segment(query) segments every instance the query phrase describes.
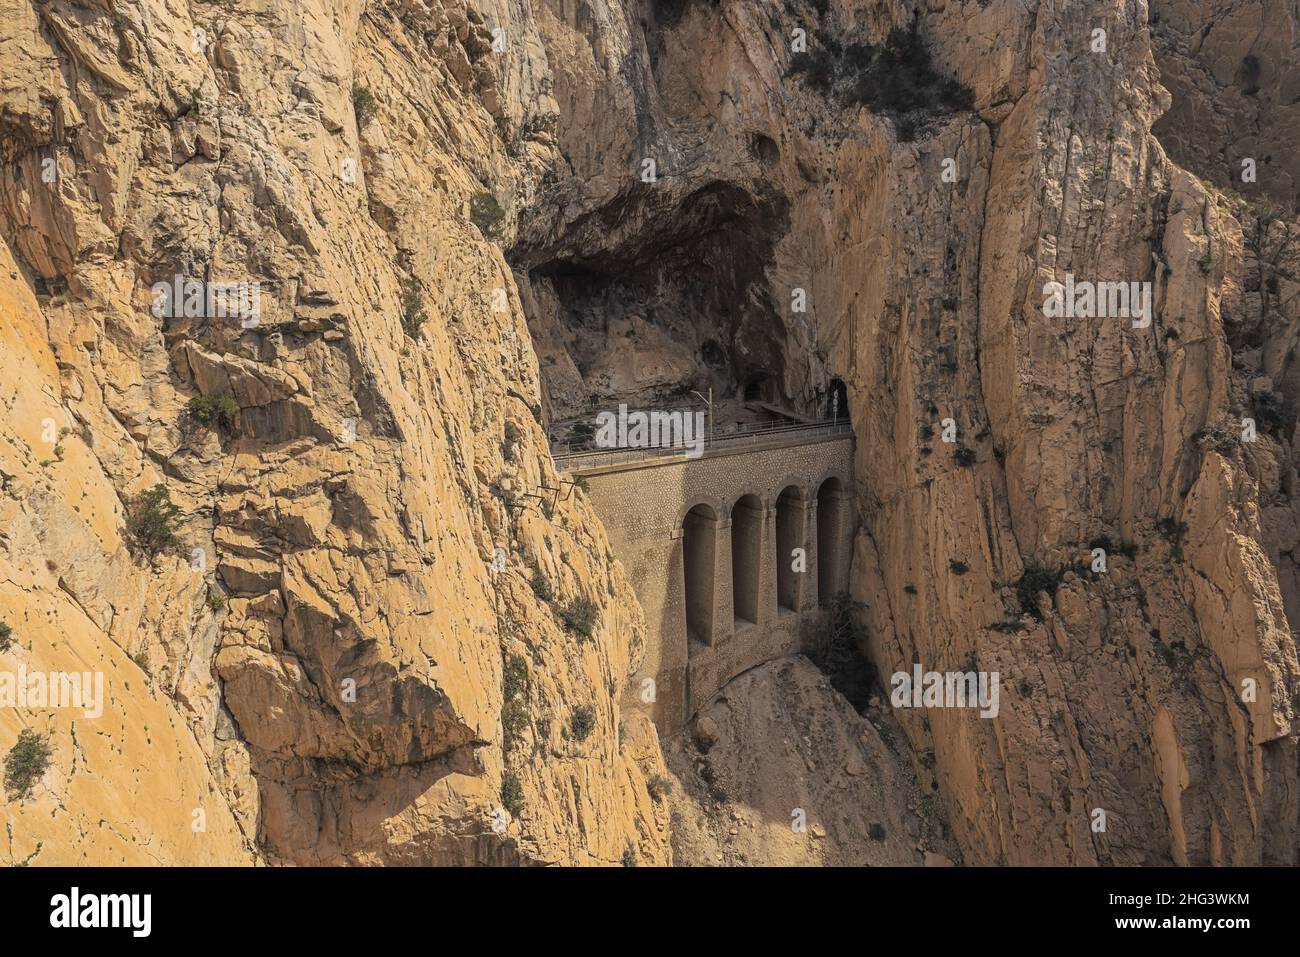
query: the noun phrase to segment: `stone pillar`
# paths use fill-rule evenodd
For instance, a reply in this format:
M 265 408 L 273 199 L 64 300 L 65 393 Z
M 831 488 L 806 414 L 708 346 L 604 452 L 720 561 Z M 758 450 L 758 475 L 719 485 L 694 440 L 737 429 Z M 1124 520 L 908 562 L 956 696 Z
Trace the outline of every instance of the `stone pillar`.
M 819 560 L 828 563 L 823 574 L 819 573 L 819 592 L 824 581 L 827 593 L 820 596 L 821 601 L 826 601 L 835 593 L 846 589 L 848 585 L 847 570 L 850 544 L 848 540 L 849 524 L 848 518 L 849 492 L 843 489 L 830 489 L 821 493 L 822 504 L 819 510 L 818 530 L 819 538 Z
M 682 556 L 683 604 L 682 627 L 687 636 L 712 647 L 731 632 L 730 541 L 730 521 L 716 517 L 709 517 L 691 512 L 685 518 L 683 524 Z M 719 610 L 726 608 L 725 620 Z
M 734 632 L 732 560 L 731 537 L 732 520 L 728 517 L 717 521 L 715 525 L 714 551 L 715 559 L 713 626 L 712 646 L 716 647 L 729 641 Z
M 777 575 L 777 562 L 780 558 L 776 553 L 776 509 L 772 503 L 765 503 L 762 512 L 762 519 L 760 529 L 759 556 L 758 624 L 764 625 L 776 619 L 778 612 Z
M 818 579 L 820 572 L 819 564 L 818 501 L 813 498 L 805 503 L 804 518 L 804 547 L 806 551 L 807 569 L 797 587 L 798 600 L 797 609 L 801 612 L 815 610 L 819 601 Z

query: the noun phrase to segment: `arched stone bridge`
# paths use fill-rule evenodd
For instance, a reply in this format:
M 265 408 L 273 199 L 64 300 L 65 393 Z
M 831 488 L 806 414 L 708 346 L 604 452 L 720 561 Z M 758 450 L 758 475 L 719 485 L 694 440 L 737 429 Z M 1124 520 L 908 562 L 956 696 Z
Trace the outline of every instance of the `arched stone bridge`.
M 607 530 L 613 552 L 628 570 L 647 620 L 648 646 L 639 676 L 656 679 L 655 703 L 642 702 L 642 680 L 630 681 L 626 706 L 649 710 L 661 732 L 675 732 L 731 678 L 764 662 L 803 650 L 823 624 L 828 596 L 846 588 L 852 536 L 851 480 L 853 436 L 846 423 L 821 423 L 718 438 L 696 460 L 652 450 L 557 457 L 557 465 L 587 479 L 591 501 Z M 807 570 L 795 571 L 794 549 L 803 548 Z

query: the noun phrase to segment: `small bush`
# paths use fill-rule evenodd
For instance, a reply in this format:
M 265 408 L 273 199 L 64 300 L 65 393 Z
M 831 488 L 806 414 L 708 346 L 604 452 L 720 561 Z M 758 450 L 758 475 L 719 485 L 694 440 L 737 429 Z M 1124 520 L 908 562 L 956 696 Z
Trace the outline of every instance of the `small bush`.
M 1025 630 L 1024 624 L 1017 620 L 1004 620 L 993 624 L 989 626 L 991 630 L 1004 634 L 1017 633 Z
M 1203 274 L 1210 274 L 1213 264 L 1213 260 L 1211 252 L 1207 250 L 1198 261 L 1198 266 Z
M 219 592 L 209 591 L 206 599 L 206 603 L 210 610 L 215 613 L 223 609 L 227 604 L 227 596 Z
M 914 140 L 926 116 L 973 109 L 973 92 L 954 78 L 941 76 L 935 69 L 915 22 L 909 26 L 892 29 L 882 47 L 856 41 L 842 48 L 830 37 L 819 34 L 816 51 L 793 56 L 787 74 L 801 76 L 805 85 L 826 95 L 836 91 L 846 104 L 865 107 L 875 114 L 896 115 L 895 132 L 900 143 Z
M 229 395 L 219 394 L 210 396 L 195 396 L 188 401 L 186 408 L 189 419 L 207 428 L 215 428 L 227 432 L 232 431 L 241 406 Z
M 540 569 L 535 569 L 531 578 L 530 584 L 536 597 L 543 601 L 550 601 L 553 597 L 553 588 L 549 580 Z
M 584 596 L 578 596 L 571 600 L 561 613 L 561 619 L 568 630 L 575 634 L 581 639 L 588 639 L 592 637 L 598 618 L 598 609 L 590 599 Z
M 886 840 L 887 834 L 886 829 L 879 823 L 873 823 L 869 829 L 869 835 L 872 840 L 878 842 L 882 842 Z
M 972 449 L 964 447 L 958 447 L 954 453 L 954 459 L 960 467 L 968 468 L 973 467 L 976 462 L 977 457 L 976 452 Z
M 915 585 L 909 583 L 903 587 L 904 592 L 911 595 L 916 595 L 918 591 Z
M 1252 410 L 1259 430 L 1267 433 L 1277 435 L 1285 430 L 1285 420 L 1281 402 L 1277 394 L 1272 392 L 1261 392 L 1252 399 Z
M 964 562 L 956 559 L 949 559 L 949 567 L 952 572 L 959 576 L 965 575 L 970 570 L 970 566 Z
M 367 86 L 354 82 L 351 92 L 351 96 L 357 121 L 359 127 L 365 125 L 376 113 L 376 101 L 371 91 Z
M 637 858 L 634 850 L 630 845 L 626 847 L 621 859 L 622 866 L 627 867 L 637 867 Z
M 5 787 L 20 799 L 25 798 L 34 784 L 42 777 L 48 767 L 51 751 L 46 737 L 31 729 L 24 729 L 20 733 L 17 741 L 5 757 Z
M 1201 447 L 1212 449 L 1222 455 L 1231 455 L 1239 446 L 1239 440 L 1238 433 L 1229 428 L 1219 425 L 1207 425 L 1194 433 L 1193 438 Z
M 470 200 L 470 210 L 469 215 L 471 220 L 486 238 L 493 239 L 498 237 L 505 214 L 496 197 L 491 192 L 481 191 L 474 194 Z
M 584 741 L 595 727 L 595 716 L 592 707 L 582 705 L 573 710 L 570 721 L 570 731 L 573 738 L 579 742 Z
M 128 504 L 126 523 L 128 538 L 140 550 L 153 557 L 177 546 L 179 542 L 177 535 L 179 508 L 172 502 L 165 485 L 157 484 L 143 492 Z
M 655 774 L 650 777 L 647 782 L 647 790 L 649 794 L 654 801 L 659 802 L 672 790 L 671 781 L 663 775 Z
M 0 652 L 8 651 L 12 644 L 12 640 L 13 631 L 11 626 L 4 622 L 0 622 Z
M 503 457 L 506 462 L 513 462 L 515 459 L 516 451 L 520 438 L 520 434 L 517 426 L 512 421 L 506 420 L 504 427 L 504 434 L 502 446 L 502 453 Z
M 1182 552 L 1183 540 L 1188 530 L 1188 526 L 1186 522 L 1177 521 L 1171 517 L 1163 517 L 1155 523 L 1156 530 L 1171 544 L 1171 551 L 1175 557 L 1181 558 Z
M 877 683 L 876 667 L 866 658 L 862 651 L 867 638 L 867 630 L 860 617 L 866 605 L 853 599 L 850 593 L 843 591 L 830 595 L 826 629 L 819 635 L 810 657 L 829 679 L 833 688 L 846 698 L 859 714 L 865 710 Z
M 504 658 L 503 667 L 503 693 L 505 698 L 510 699 L 520 695 L 526 691 L 528 683 L 528 668 L 526 659 L 522 656 L 517 654 L 509 654 Z
M 499 479 L 493 481 L 489 486 L 489 490 L 493 496 L 497 498 L 508 509 L 513 508 L 517 503 L 517 499 L 513 491 L 506 487 Z
M 413 276 L 408 276 L 403 280 L 399 298 L 401 310 L 401 323 L 403 330 L 408 337 L 414 339 L 419 337 L 422 326 L 427 318 L 424 308 L 421 288 L 418 280 Z
M 1038 603 L 1038 594 L 1045 592 L 1054 597 L 1061 578 L 1061 572 L 1044 566 L 1028 565 L 1017 583 L 1017 596 L 1023 612 L 1029 614 L 1037 620 L 1042 621 L 1042 612 Z
M 524 809 L 524 800 L 522 784 L 517 774 L 512 771 L 507 771 L 503 776 L 500 794 L 503 807 L 510 813 L 513 818 L 518 818 Z
M 1100 548 L 1109 556 L 1117 554 L 1126 556 L 1131 559 L 1135 557 L 1138 551 L 1136 544 L 1124 541 L 1114 542 L 1108 535 L 1101 535 L 1090 540 L 1088 544 L 1089 551 Z
M 589 493 L 590 489 L 590 483 L 586 477 L 579 475 L 574 480 L 574 485 L 580 490 L 585 493 Z
M 503 748 L 508 753 L 522 740 L 523 734 L 529 723 L 527 700 L 528 676 L 528 665 L 523 656 L 516 654 L 504 654 L 503 659 L 503 705 L 502 710 Z

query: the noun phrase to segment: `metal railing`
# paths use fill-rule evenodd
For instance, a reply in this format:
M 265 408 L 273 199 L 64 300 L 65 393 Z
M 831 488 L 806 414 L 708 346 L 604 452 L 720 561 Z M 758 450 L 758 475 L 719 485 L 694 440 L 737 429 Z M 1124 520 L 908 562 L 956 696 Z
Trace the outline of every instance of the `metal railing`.
M 722 451 L 752 445 L 796 445 L 817 438 L 852 433 L 850 422 L 825 420 L 821 422 L 791 424 L 786 422 L 770 423 L 740 424 L 725 432 L 715 432 L 712 438 L 705 437 L 704 456 L 713 451 Z M 658 447 L 627 449 L 575 449 L 568 444 L 551 446 L 551 451 L 557 470 L 570 471 L 640 461 L 647 461 L 663 458 L 686 459 L 688 450 L 681 447 Z

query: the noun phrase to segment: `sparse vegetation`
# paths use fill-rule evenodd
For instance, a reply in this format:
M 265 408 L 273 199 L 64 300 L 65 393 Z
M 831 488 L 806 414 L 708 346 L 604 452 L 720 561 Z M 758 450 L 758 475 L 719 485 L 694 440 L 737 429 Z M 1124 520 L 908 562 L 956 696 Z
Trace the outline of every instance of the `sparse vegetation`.
M 581 639 L 591 639 L 598 619 L 598 609 L 592 601 L 585 596 L 578 596 L 571 600 L 561 611 L 560 616 L 566 628 Z
M 496 197 L 492 192 L 481 191 L 476 193 L 471 197 L 469 207 L 469 218 L 485 237 L 489 239 L 495 239 L 499 237 L 501 227 L 505 214 Z
M 33 786 L 44 774 L 48 767 L 51 750 L 47 738 L 32 729 L 23 729 L 19 734 L 17 741 L 7 754 L 5 760 L 5 788 L 21 800 L 27 796 Z
M 146 490 L 132 500 L 127 507 L 126 529 L 129 540 L 140 550 L 152 558 L 179 545 L 179 540 L 176 533 L 179 523 L 180 510 L 170 499 L 168 491 L 164 485 L 158 484 Z
M 551 601 L 554 595 L 553 588 L 550 581 L 540 569 L 534 569 L 530 582 L 533 591 L 536 597 L 543 601 Z
M 963 446 L 956 449 L 954 453 L 954 461 L 961 467 L 968 468 L 973 467 L 976 462 L 977 456 L 974 450 Z
M 1135 543 L 1124 541 L 1114 542 L 1108 535 L 1101 535 L 1090 540 L 1087 549 L 1091 550 L 1099 548 L 1106 552 L 1107 556 L 1116 555 L 1123 555 L 1131 559 L 1136 557 L 1138 549 Z
M 1181 558 L 1183 540 L 1188 530 L 1187 522 L 1178 521 L 1170 517 L 1162 517 L 1156 521 L 1155 526 L 1157 530 L 1170 544 L 1172 553 L 1176 558 Z
M 489 490 L 493 496 L 497 498 L 508 509 L 513 508 L 517 503 L 517 499 L 513 491 L 505 486 L 501 480 L 497 479 L 490 484 Z
M 1278 394 L 1270 391 L 1257 393 L 1252 400 L 1252 411 L 1259 431 L 1275 435 L 1282 433 L 1285 428 L 1285 421 L 1281 401 Z
M 13 642 L 13 631 L 11 626 L 4 622 L 0 622 L 0 652 L 8 651 Z
M 650 777 L 647 781 L 647 790 L 653 801 L 660 802 L 672 789 L 671 781 L 663 775 L 655 774 Z
M 950 559 L 948 564 L 951 571 L 958 576 L 964 575 L 970 570 L 970 566 L 966 563 L 957 559 Z
M 240 411 L 240 406 L 232 396 L 222 394 L 208 396 L 204 395 L 196 396 L 187 401 L 186 412 L 189 420 L 210 429 L 218 429 L 227 433 L 234 429 L 236 418 Z
M 878 823 L 873 823 L 869 829 L 869 836 L 873 841 L 882 842 L 886 840 L 887 834 L 886 830 L 882 824 Z
M 584 741 L 595 727 L 595 716 L 592 708 L 583 704 L 575 708 L 571 715 L 569 728 L 572 738 L 580 742 Z
M 1208 249 L 1198 260 L 1198 266 L 1203 274 L 1210 274 L 1213 264 L 1213 258 L 1211 253 Z
M 502 447 L 502 453 L 503 457 L 506 462 L 514 462 L 517 448 L 520 438 L 519 428 L 512 421 L 507 420 L 504 425 L 504 431 Z
M 621 860 L 622 866 L 627 867 L 637 867 L 637 859 L 634 849 L 628 844 L 623 854 Z
M 1222 425 L 1207 425 L 1198 430 L 1192 437 L 1202 448 L 1212 449 L 1222 455 L 1231 455 L 1239 446 L 1238 434 L 1231 429 Z
M 415 339 L 419 338 L 422 326 L 427 318 L 424 307 L 422 292 L 419 282 L 414 276 L 408 276 L 403 280 L 399 298 L 401 311 L 401 323 L 404 333 L 410 338 Z
M 833 687 L 849 701 L 857 711 L 862 712 L 867 706 L 870 696 L 876 685 L 876 669 L 865 656 L 862 650 L 868 632 L 859 617 L 866 605 L 853 599 L 849 592 L 838 592 L 831 596 L 826 628 L 811 658 L 829 678 Z
M 503 658 L 503 701 L 502 714 L 503 744 L 504 750 L 508 753 L 519 743 L 529 722 L 527 704 L 528 668 L 526 658 L 517 654 L 505 654 Z
M 895 132 L 900 143 L 914 140 L 927 116 L 973 109 L 973 92 L 954 78 L 941 76 L 932 64 L 930 55 L 914 21 L 910 26 L 893 28 L 881 46 L 858 42 L 843 46 L 829 34 L 818 32 L 813 51 L 796 54 L 791 60 L 788 74 L 800 76 L 807 86 L 825 95 L 837 95 L 845 104 L 863 106 L 875 114 L 895 116 Z
M 1041 622 L 1043 616 L 1038 601 L 1040 593 L 1046 592 L 1054 598 L 1061 579 L 1061 571 L 1038 565 L 1027 565 L 1017 584 L 1017 596 L 1023 613 L 1028 614 Z
M 524 808 L 524 801 L 523 788 L 517 773 L 508 770 L 503 776 L 500 795 L 503 807 L 508 811 L 513 818 L 519 818 Z
M 351 96 L 357 122 L 359 127 L 366 125 L 376 114 L 376 101 L 368 86 L 353 82 Z

